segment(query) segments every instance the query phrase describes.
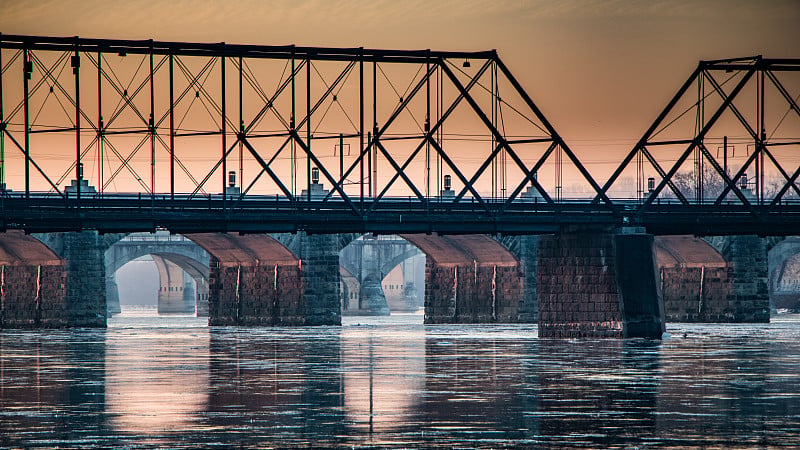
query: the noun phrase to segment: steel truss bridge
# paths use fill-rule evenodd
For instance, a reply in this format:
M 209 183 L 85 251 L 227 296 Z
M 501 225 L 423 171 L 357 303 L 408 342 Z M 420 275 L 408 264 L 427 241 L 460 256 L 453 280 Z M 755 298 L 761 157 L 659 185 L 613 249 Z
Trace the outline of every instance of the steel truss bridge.
M 800 64 L 800 59 L 769 59 L 762 56 L 701 62 L 642 136 L 609 173 L 581 162 L 495 51 L 457 52 L 216 44 L 0 35 L 0 215 L 4 229 L 18 228 L 33 231 L 97 229 L 103 232 L 167 229 L 177 233 L 208 231 L 268 232 L 481 233 L 521 234 L 640 225 L 657 234 L 800 234 Z

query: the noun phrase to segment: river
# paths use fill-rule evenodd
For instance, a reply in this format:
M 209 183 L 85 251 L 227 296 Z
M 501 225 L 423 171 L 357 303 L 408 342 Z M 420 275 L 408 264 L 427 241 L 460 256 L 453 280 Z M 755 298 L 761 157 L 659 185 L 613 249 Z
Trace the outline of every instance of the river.
M 290 328 L 208 328 L 205 319 L 128 312 L 110 319 L 108 330 L 0 331 L 0 446 L 14 448 L 94 447 L 137 448 L 258 447 L 435 448 L 685 447 L 690 446 L 739 447 L 800 446 L 800 315 L 777 315 L 770 324 L 668 324 L 668 336 L 662 341 L 597 339 L 558 340 L 538 338 L 535 325 L 421 325 L 421 315 L 345 318 L 342 327 Z

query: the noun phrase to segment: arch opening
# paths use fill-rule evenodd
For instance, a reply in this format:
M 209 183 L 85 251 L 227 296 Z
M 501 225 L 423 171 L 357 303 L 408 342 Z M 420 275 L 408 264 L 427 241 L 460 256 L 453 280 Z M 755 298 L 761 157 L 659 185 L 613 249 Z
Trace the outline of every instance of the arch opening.
M 340 290 L 342 314 L 346 316 L 351 315 L 365 315 L 418 314 L 422 311 L 425 285 L 424 270 L 425 266 L 424 255 L 415 245 L 396 235 L 364 236 L 352 236 L 340 251 Z

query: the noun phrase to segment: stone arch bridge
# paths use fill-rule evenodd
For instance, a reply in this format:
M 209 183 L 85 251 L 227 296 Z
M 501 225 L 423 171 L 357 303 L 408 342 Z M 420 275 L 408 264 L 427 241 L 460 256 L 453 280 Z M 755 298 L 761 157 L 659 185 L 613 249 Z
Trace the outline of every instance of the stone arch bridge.
M 694 321 L 762 322 L 769 320 L 769 274 L 785 276 L 799 247 L 795 238 L 772 244 L 770 258 L 782 269 L 769 271 L 767 252 L 771 244 L 755 236 L 721 237 L 701 239 L 683 236 L 661 236 L 642 247 L 642 251 L 628 252 L 623 239 L 583 235 L 554 235 L 495 238 L 484 235 L 435 235 L 415 234 L 399 236 L 426 254 L 425 322 L 430 323 L 503 322 L 534 322 L 538 318 L 543 336 L 554 323 L 578 334 L 592 334 L 581 328 L 607 312 L 596 310 L 604 303 L 615 302 L 627 285 L 612 272 L 625 265 L 619 254 L 642 255 L 652 252 L 653 284 L 663 295 L 665 316 L 669 320 Z M 166 255 L 165 261 L 195 270 L 195 276 L 208 281 L 209 323 L 215 325 L 316 325 L 340 323 L 340 251 L 359 235 L 307 235 L 303 233 L 270 235 L 235 235 L 220 233 L 186 234 L 185 248 L 167 251 L 146 245 L 135 246 L 118 235 L 102 235 L 89 231 L 31 235 L 10 231 L 0 235 L 0 327 L 106 326 L 106 270 L 114 270 L 124 259 L 146 254 Z M 107 265 L 106 254 L 115 245 L 116 258 Z M 208 274 L 202 269 L 204 255 L 208 255 Z M 189 240 L 203 250 L 188 250 Z M 598 287 L 582 291 L 584 283 L 591 283 Z M 562 322 L 569 312 L 572 322 Z

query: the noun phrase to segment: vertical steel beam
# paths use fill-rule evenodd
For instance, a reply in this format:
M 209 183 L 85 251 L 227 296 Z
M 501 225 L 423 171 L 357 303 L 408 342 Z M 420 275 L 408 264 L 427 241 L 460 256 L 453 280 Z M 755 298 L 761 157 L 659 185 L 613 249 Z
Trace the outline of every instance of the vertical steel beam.
M 365 149 L 364 136 L 364 117 L 365 113 L 364 108 L 364 62 L 363 47 L 360 48 L 359 65 L 359 143 L 359 163 L 360 175 L 359 179 L 360 193 L 360 208 L 363 212 L 364 192 L 364 169 L 363 158 Z
M 0 194 L 2 194 L 5 189 L 5 150 L 4 146 L 5 138 L 4 134 L 6 125 L 4 121 L 3 81 L 2 46 L 0 46 Z M 2 33 L 0 33 L 0 41 L 2 38 Z
M 148 126 L 149 130 L 151 147 L 151 199 L 155 199 L 156 186 L 155 185 L 156 164 L 155 147 L 155 132 L 154 109 L 154 88 L 153 65 L 153 42 L 151 38 L 150 43 L 149 64 L 150 98 L 150 113 Z
M 75 122 L 76 134 L 75 165 L 77 185 L 76 190 L 77 207 L 80 208 L 81 190 L 81 181 L 83 177 L 83 169 L 81 161 L 81 138 L 80 140 L 81 129 L 80 116 L 81 118 L 80 101 L 80 59 L 77 43 L 77 36 L 74 55 L 71 61 L 75 83 Z
M 760 86 L 759 90 L 757 94 L 760 100 L 758 104 L 759 127 L 757 129 L 759 140 L 759 146 L 763 149 L 760 155 L 761 159 L 761 175 L 760 184 L 761 188 L 760 193 L 760 203 L 764 203 L 764 178 L 765 174 L 764 165 L 764 154 L 766 150 L 765 109 L 764 89 L 765 85 L 764 80 L 765 73 L 762 67 L 759 72 L 759 76 L 758 78 Z
M 102 55 L 98 50 L 97 57 L 97 73 L 98 81 L 97 85 L 98 105 L 97 140 L 98 146 L 98 192 L 102 194 L 103 190 L 103 153 L 104 127 L 102 113 Z
M 244 126 L 243 113 L 243 60 L 241 56 L 239 56 L 238 87 L 239 115 L 239 135 L 238 139 L 239 143 L 239 186 L 242 187 L 244 182 L 243 177 L 243 155 L 244 145 L 243 143 L 245 130 Z
M 226 132 L 227 132 L 226 125 L 226 71 L 225 56 L 220 56 L 221 66 L 221 146 L 222 176 L 221 176 L 222 209 L 224 214 L 226 210 L 226 188 L 227 166 L 227 157 L 226 153 L 227 149 Z
M 25 199 L 30 197 L 30 134 L 29 111 L 30 107 L 29 94 L 29 78 L 32 72 L 32 65 L 27 47 L 23 47 L 23 87 L 24 103 L 23 107 L 24 125 L 24 143 L 25 165 Z
M 311 151 L 311 135 L 312 131 L 311 124 L 311 60 L 309 56 L 306 62 L 306 146 L 310 154 Z M 306 158 L 306 167 L 307 189 L 307 200 L 310 200 L 311 196 L 311 158 L 307 153 Z
M 430 197 L 430 143 L 426 140 L 425 144 L 426 148 L 425 155 L 425 193 L 426 197 Z M 426 136 L 430 131 L 430 114 L 431 110 L 430 105 L 431 98 L 430 83 L 430 76 L 428 76 L 426 80 L 426 112 L 424 130 Z M 426 60 L 426 73 L 430 75 L 430 49 L 427 49 Z
M 377 170 L 373 165 L 377 166 L 377 141 L 378 127 L 377 104 L 377 57 L 373 62 L 373 123 L 372 140 L 376 142 L 367 145 L 370 149 L 368 162 L 369 174 L 369 187 L 368 194 L 370 198 L 377 194 L 376 189 L 373 188 L 373 184 L 376 184 L 375 177 Z M 373 163 L 373 152 L 375 161 Z
M 295 128 L 296 108 L 296 90 L 295 55 L 294 48 L 293 46 L 291 56 L 291 102 L 290 131 L 293 136 L 296 132 Z M 291 187 L 292 197 L 295 198 L 296 190 L 296 174 L 297 170 L 296 157 L 296 142 L 292 139 L 291 146 L 291 159 L 290 163 L 291 181 Z
M 344 185 L 343 177 L 344 171 L 344 161 L 343 148 L 344 144 L 343 139 L 343 133 L 340 133 L 339 140 L 339 156 L 340 154 L 339 163 L 339 172 L 340 188 L 343 189 Z
M 169 56 L 169 104 L 170 140 L 169 139 L 170 151 L 170 199 L 174 201 L 175 160 L 175 144 L 174 111 L 174 57 L 172 52 L 170 52 Z

